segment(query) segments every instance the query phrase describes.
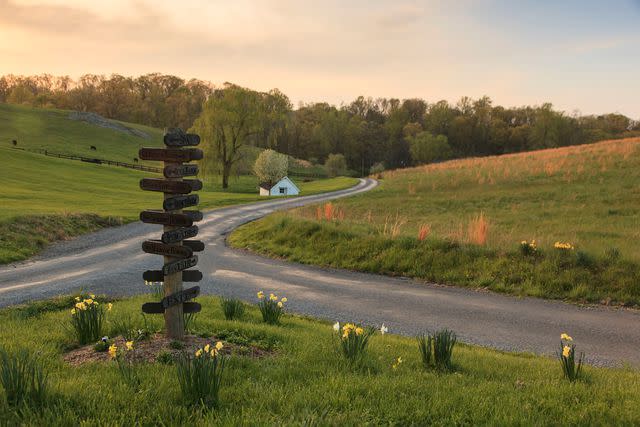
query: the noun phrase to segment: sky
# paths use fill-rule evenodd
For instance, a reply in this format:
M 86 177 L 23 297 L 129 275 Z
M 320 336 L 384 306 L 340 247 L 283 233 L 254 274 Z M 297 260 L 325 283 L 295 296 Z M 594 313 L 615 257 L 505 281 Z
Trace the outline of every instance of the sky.
M 408 98 L 417 97 L 433 102 L 443 99 L 454 102 L 463 96 L 490 96 L 496 104 L 507 106 L 536 105 L 547 102 L 568 113 L 595 114 L 618 112 L 640 120 L 640 0 L 575 1 L 409 0 L 175 0 L 0 0 L 0 74 L 41 74 L 68 75 L 75 78 L 86 73 L 136 75 L 157 72 L 210 81 L 215 84 L 231 82 L 258 90 L 281 89 L 294 103 L 326 101 L 337 105 L 350 102 L 358 96 Z

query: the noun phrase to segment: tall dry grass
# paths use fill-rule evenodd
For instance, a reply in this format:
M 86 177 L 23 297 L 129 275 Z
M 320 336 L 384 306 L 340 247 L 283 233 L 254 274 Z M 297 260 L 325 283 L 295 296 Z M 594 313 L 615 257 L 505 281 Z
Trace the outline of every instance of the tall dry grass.
M 483 212 L 482 212 L 470 221 L 468 227 L 468 240 L 470 243 L 482 246 L 486 245 L 489 231 L 489 222 L 485 217 Z

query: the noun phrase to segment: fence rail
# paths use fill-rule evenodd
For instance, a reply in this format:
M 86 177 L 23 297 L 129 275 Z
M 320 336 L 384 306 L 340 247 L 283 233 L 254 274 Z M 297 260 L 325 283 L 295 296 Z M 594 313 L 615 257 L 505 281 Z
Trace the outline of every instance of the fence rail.
M 115 166 L 128 168 L 143 171 L 157 173 L 162 173 L 163 169 L 161 168 L 143 165 L 109 160 L 105 159 L 85 157 L 53 152 L 45 149 L 27 149 L 19 147 L 13 147 L 14 149 L 41 154 L 52 157 L 74 160 L 97 164 L 105 164 Z

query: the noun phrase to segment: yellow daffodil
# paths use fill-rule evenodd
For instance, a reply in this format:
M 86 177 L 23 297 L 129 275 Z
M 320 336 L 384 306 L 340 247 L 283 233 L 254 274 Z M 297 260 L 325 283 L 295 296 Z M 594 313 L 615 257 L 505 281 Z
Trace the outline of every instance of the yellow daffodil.
M 261 291 L 260 290 L 257 294 L 257 296 L 259 299 L 263 299 L 264 297 L 264 293 Z
M 277 301 L 278 299 L 278 298 L 275 294 L 271 293 L 269 298 L 270 298 L 271 301 Z
M 215 347 L 217 350 L 221 350 L 223 347 L 223 343 L 219 341 L 218 341 L 215 346 Z
M 358 327 L 355 329 L 356 335 L 362 335 L 363 333 L 363 329 L 360 327 Z
M 277 306 L 280 308 L 284 307 L 283 306 L 283 304 L 281 301 L 277 303 Z
M 203 350 L 202 349 L 198 349 L 195 353 L 195 355 L 197 358 L 201 356 L 203 352 Z
M 211 348 L 210 356 L 212 357 L 216 357 L 218 353 L 218 350 L 214 348 L 212 350 Z
M 89 295 L 91 299 L 95 299 L 95 295 L 93 294 L 91 294 Z
M 114 344 L 113 344 L 109 347 L 108 351 L 111 358 L 115 358 L 117 354 L 117 346 Z
M 75 296 L 75 301 L 78 302 L 80 302 L 81 298 L 77 296 L 76 298 Z
M 571 348 L 570 347 L 565 345 L 563 348 L 563 352 L 562 353 L 563 357 L 567 358 L 569 357 L 571 352 Z
M 79 310 L 86 310 L 86 304 L 83 302 L 78 302 L 77 304 L 76 302 L 75 308 Z
M 113 306 L 113 304 L 112 303 L 108 303 L 107 306 L 107 311 L 111 311 Z
M 285 297 L 284 297 L 280 300 L 284 303 L 285 303 L 289 300 Z
M 134 345 L 133 341 L 127 341 L 126 344 L 126 349 L 129 351 L 133 350 L 133 343 Z
M 210 349 L 210 345 L 209 344 L 205 345 L 204 350 L 204 351 L 208 353 Z
M 85 303 L 88 305 L 90 305 L 94 303 L 94 300 L 89 298 L 90 299 L 85 299 L 84 302 Z
M 562 333 L 561 336 L 561 340 L 572 341 L 573 341 L 572 337 L 565 333 Z
M 71 314 L 74 315 L 76 314 L 76 309 L 74 308 L 71 309 Z

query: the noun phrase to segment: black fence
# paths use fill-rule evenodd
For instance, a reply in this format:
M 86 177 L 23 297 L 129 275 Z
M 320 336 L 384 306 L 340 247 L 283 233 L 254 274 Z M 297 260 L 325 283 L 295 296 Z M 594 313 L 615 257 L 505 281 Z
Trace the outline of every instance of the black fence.
M 52 157 L 73 160 L 96 164 L 104 164 L 108 165 L 128 168 L 143 171 L 157 173 L 162 173 L 163 169 L 161 168 L 137 164 L 116 161 L 104 159 L 79 156 L 65 154 L 52 152 L 44 149 L 28 149 L 16 147 L 12 147 L 15 149 L 41 154 Z

